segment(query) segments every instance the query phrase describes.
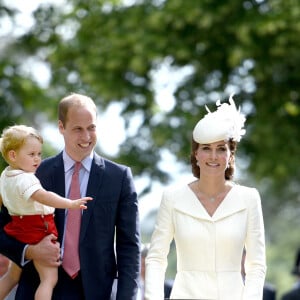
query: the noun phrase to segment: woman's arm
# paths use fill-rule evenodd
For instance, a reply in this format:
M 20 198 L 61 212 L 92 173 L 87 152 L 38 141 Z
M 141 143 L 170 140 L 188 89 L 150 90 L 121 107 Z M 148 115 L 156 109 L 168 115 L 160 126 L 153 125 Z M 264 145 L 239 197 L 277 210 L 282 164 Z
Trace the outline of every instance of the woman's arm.
M 263 216 L 260 195 L 256 189 L 251 189 L 251 194 L 248 201 L 248 224 L 247 229 L 246 248 L 245 271 L 246 272 L 245 285 L 243 300 L 262 299 L 263 287 L 265 278 L 266 270 L 265 240 L 265 236 Z
M 169 198 L 170 197 L 165 191 L 159 208 L 154 231 L 152 235 L 150 247 L 146 260 L 145 292 L 145 299 L 164 299 L 164 288 L 165 274 L 168 263 L 167 258 L 169 251 L 171 242 L 174 236 L 174 230 L 172 220 L 172 207 L 171 202 Z

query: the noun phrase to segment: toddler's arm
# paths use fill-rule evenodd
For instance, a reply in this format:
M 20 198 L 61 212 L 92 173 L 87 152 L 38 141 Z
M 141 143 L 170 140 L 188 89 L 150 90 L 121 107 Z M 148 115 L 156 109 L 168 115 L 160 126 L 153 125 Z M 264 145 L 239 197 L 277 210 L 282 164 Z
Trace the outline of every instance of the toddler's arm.
M 33 193 L 31 197 L 33 200 L 43 204 L 49 206 L 56 208 L 61 208 L 82 209 L 87 209 L 86 202 L 92 200 L 92 198 L 90 197 L 84 197 L 79 199 L 71 200 L 60 196 L 55 193 L 47 191 L 43 189 L 40 189 Z

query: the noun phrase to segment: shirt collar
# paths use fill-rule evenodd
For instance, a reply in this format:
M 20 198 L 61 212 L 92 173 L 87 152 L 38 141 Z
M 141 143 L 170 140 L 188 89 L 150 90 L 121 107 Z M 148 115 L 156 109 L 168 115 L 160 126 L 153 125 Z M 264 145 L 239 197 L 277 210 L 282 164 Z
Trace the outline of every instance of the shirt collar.
M 74 166 L 75 162 L 66 152 L 67 151 L 63 150 L 63 156 L 64 166 L 65 172 L 68 172 Z M 81 161 L 82 165 L 86 171 L 90 172 L 92 162 L 94 153 L 92 151 L 90 154 Z

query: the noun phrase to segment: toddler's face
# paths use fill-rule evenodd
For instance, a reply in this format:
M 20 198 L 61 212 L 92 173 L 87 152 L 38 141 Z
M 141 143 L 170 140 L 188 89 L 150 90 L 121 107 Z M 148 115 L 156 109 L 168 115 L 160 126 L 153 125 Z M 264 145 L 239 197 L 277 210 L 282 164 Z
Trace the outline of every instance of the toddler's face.
M 35 173 L 41 162 L 42 145 L 41 143 L 37 138 L 33 137 L 29 137 L 26 141 L 24 145 L 15 153 L 14 167 L 23 170 L 27 172 L 31 172 Z

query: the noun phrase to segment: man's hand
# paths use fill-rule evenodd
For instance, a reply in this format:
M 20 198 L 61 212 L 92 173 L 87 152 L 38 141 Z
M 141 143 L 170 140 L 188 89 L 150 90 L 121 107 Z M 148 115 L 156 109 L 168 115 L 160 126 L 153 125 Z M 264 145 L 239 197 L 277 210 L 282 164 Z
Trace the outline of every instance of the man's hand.
M 29 245 L 26 250 L 25 257 L 26 259 L 31 260 L 37 261 L 39 264 L 51 267 L 56 267 L 60 266 L 61 262 L 60 257 L 60 246 L 58 242 L 56 242 L 57 238 L 55 235 L 51 234 L 44 238 L 38 243 L 34 245 Z

